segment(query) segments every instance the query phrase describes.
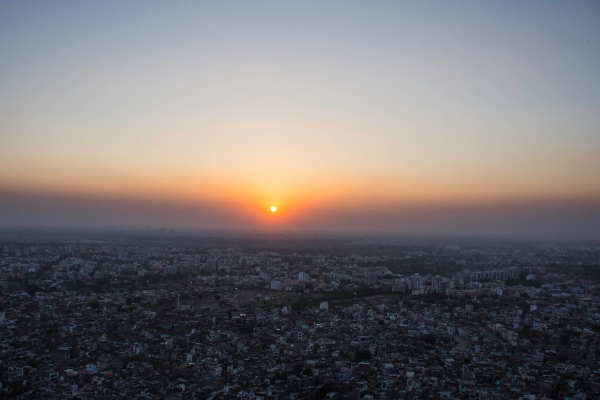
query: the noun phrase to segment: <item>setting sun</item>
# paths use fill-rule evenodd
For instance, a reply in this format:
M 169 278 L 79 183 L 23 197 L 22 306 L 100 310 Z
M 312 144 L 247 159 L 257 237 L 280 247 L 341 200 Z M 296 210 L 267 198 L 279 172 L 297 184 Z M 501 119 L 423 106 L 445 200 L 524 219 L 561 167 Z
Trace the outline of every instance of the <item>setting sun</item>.
M 270 211 L 274 213 L 275 212 L 277 211 L 277 207 L 275 206 L 271 206 L 270 209 Z

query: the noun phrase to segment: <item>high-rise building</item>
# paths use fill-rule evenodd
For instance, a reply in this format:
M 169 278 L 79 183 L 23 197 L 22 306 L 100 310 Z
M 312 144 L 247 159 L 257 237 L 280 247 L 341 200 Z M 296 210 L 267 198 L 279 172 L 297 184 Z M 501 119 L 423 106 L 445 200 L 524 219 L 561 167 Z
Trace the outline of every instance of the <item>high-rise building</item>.
M 219 260 L 217 259 L 209 259 L 206 264 L 208 270 L 211 271 L 215 271 L 218 269 L 219 265 Z
M 308 273 L 304 272 L 299 272 L 299 278 L 297 278 L 301 281 L 306 281 L 310 280 L 310 277 Z
M 422 278 L 419 274 L 415 274 L 410 278 L 411 280 L 411 287 L 413 290 L 416 289 L 418 289 L 417 290 L 422 288 Z
M 126 260 L 128 256 L 128 252 L 122 249 L 119 249 L 117 252 L 117 259 L 120 260 Z
M 431 290 L 436 293 L 445 293 L 446 291 L 450 286 L 450 282 L 445 278 L 438 275 L 435 275 L 435 276 L 431 278 Z
M 270 288 L 274 290 L 281 290 L 282 286 L 280 281 L 274 280 L 272 282 L 271 280 Z
M 174 275 L 178 273 L 178 266 L 174 265 L 168 265 L 164 267 L 164 273 L 170 275 Z
M 370 286 L 373 285 L 377 284 L 377 274 L 373 272 L 369 272 L 365 273 L 365 284 Z

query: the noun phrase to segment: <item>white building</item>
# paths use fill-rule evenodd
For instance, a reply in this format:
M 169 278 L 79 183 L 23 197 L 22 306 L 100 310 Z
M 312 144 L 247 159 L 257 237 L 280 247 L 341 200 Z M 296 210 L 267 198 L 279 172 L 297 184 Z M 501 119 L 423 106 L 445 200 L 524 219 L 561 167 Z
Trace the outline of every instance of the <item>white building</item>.
M 299 272 L 299 278 L 297 278 L 301 281 L 306 281 L 310 280 L 310 277 L 308 273 L 304 272 Z
M 276 280 L 272 280 L 270 285 L 270 289 L 277 290 L 281 290 L 282 288 L 281 282 Z
M 193 363 L 195 359 L 194 354 L 195 356 L 195 349 L 193 349 L 187 354 L 186 355 L 186 362 L 189 363 Z
M 372 272 L 368 272 L 366 273 L 365 274 L 365 284 L 370 286 L 371 285 L 375 285 L 377 282 L 377 274 Z
M 422 282 L 423 282 L 422 278 L 419 274 L 415 274 L 410 278 L 411 280 L 411 286 L 414 291 L 414 289 L 418 290 L 422 288 Z

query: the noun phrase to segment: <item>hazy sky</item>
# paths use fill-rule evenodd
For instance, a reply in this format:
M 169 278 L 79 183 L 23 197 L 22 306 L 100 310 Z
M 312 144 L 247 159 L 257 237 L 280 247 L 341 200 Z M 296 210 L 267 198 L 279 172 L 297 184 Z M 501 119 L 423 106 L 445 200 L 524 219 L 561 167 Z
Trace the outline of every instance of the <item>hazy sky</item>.
M 112 225 L 247 228 L 551 234 L 600 233 L 600 3 L 591 1 L 349 2 L 109 2 L 4 2 L 0 4 L 0 224 Z M 275 214 L 268 212 L 271 205 L 279 206 Z

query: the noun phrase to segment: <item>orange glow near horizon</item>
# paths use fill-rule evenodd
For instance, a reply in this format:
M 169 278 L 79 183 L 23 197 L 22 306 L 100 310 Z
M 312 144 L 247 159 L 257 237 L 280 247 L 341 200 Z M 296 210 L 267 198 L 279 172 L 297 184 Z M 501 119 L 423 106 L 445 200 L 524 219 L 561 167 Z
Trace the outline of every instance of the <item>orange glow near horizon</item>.
M 216 210 L 226 218 L 243 221 L 243 225 L 272 228 L 293 227 L 306 221 L 327 221 L 333 216 L 382 213 L 510 202 L 560 200 L 565 198 L 600 199 L 600 189 L 594 174 L 600 167 L 600 159 L 591 154 L 573 150 L 529 152 L 511 150 L 511 164 L 500 154 L 490 154 L 484 163 L 476 151 L 469 154 L 470 164 L 435 147 L 417 146 L 409 140 L 387 141 L 375 138 L 343 122 L 333 123 L 309 120 L 277 120 L 269 122 L 223 122 L 207 127 L 209 146 L 200 141 L 200 129 L 154 137 L 133 151 L 114 146 L 100 147 L 92 153 L 84 151 L 85 147 L 66 144 L 58 155 L 45 149 L 28 149 L 26 153 L 13 151 L 0 158 L 0 190 L 68 198 L 96 199 L 100 202 L 123 202 L 151 204 L 191 210 L 201 209 Z M 199 158 L 197 151 L 204 151 Z
M 219 174 L 205 176 L 177 171 L 155 171 L 143 173 L 102 174 L 82 169 L 69 173 L 46 168 L 47 177 L 42 174 L 35 177 L 21 176 L 21 181 L 17 182 L 0 172 L 0 185 L 5 191 L 77 198 L 97 198 L 106 201 L 124 201 L 179 205 L 183 207 L 209 207 L 223 209 L 226 213 L 247 219 L 250 224 L 261 226 L 291 226 L 297 221 L 319 215 L 326 217 L 328 213 L 372 212 L 376 210 L 409 210 L 473 204 L 498 204 L 514 201 L 542 201 L 565 198 L 561 192 L 540 182 L 525 189 L 525 182 L 495 180 L 491 182 L 467 176 L 448 184 L 405 177 L 357 176 L 334 174 L 317 176 L 312 174 L 288 178 L 283 171 L 281 176 L 256 173 L 251 175 Z M 588 191 L 571 192 L 569 198 L 594 199 L 600 198 L 593 185 Z
M 154 211 L 148 213 L 148 220 L 159 220 L 164 210 L 186 210 L 190 215 L 206 213 L 223 221 L 223 226 L 252 227 L 271 229 L 292 229 L 299 226 L 345 226 L 345 219 L 372 214 L 376 224 L 386 224 L 390 213 L 421 213 L 454 207 L 479 206 L 534 202 L 561 201 L 565 199 L 600 199 L 600 186 L 594 183 L 591 165 L 600 165 L 598 160 L 579 155 L 577 161 L 566 152 L 561 155 L 552 154 L 555 163 L 542 174 L 518 172 L 520 167 L 499 162 L 476 168 L 469 168 L 456 163 L 456 167 L 434 169 L 422 163 L 426 156 L 400 158 L 392 164 L 361 160 L 366 167 L 357 169 L 351 161 L 365 155 L 358 153 L 348 160 L 344 157 L 331 161 L 324 152 L 306 162 L 304 154 L 312 154 L 308 147 L 297 153 L 285 145 L 271 146 L 266 140 L 253 149 L 257 154 L 247 155 L 234 139 L 234 157 L 228 163 L 173 156 L 160 163 L 126 161 L 115 166 L 98 159 L 96 164 L 77 159 L 45 159 L 42 155 L 15 172 L 13 168 L 24 160 L 6 158 L 0 159 L 0 190 L 13 193 L 24 193 L 40 198 L 64 198 L 66 202 L 75 199 L 101 204 L 143 204 Z M 285 131 L 287 125 L 303 125 L 291 120 L 289 123 L 246 125 L 229 129 L 239 132 Z M 306 124 L 303 129 L 294 128 L 294 135 L 301 136 L 304 131 L 316 130 L 324 133 L 335 127 Z M 207 218 L 182 218 L 176 223 L 184 225 L 207 226 Z M 565 172 L 567 163 L 573 170 L 581 169 L 577 180 Z M 528 155 L 526 160 L 543 164 L 545 157 Z M 227 148 L 227 143 L 214 143 L 219 148 Z M 551 170 L 556 170 L 554 174 L 546 174 Z M 210 226 L 220 226 L 216 221 Z

